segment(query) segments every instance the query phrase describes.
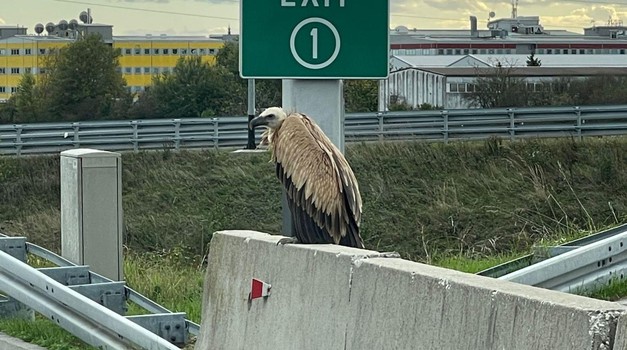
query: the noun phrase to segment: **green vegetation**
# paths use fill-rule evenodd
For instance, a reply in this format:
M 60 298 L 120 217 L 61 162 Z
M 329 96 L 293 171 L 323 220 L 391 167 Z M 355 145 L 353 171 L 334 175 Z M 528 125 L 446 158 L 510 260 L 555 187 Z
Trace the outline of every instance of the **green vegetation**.
M 596 230 L 627 221 L 627 140 L 620 138 L 599 138 L 580 141 L 569 139 L 508 142 L 497 139 L 446 144 L 411 142 L 358 144 L 348 144 L 347 156 L 355 170 L 364 199 L 363 234 L 367 248 L 383 251 L 397 250 L 404 258 L 474 273 L 528 253 L 532 246 L 572 240 Z M 228 229 L 251 229 L 273 233 L 280 230 L 280 188 L 267 154 L 237 154 L 212 150 L 175 152 L 164 151 L 123 154 L 123 202 L 125 213 L 125 274 L 129 286 L 174 311 L 185 311 L 190 319 L 199 323 L 202 293 L 203 261 L 213 232 Z M 15 157 L 0 158 L 0 231 L 28 237 L 31 241 L 59 252 L 59 156 Z M 57 349 L 86 348 L 43 319 L 33 323 L 0 322 L 0 330 Z M 129 314 L 142 312 L 137 306 L 130 305 Z M 623 293 L 619 290 L 607 292 L 609 296 Z
M 543 240 L 553 240 L 568 232 L 589 231 L 624 221 L 627 208 L 627 161 L 624 156 L 627 143 L 621 137 L 577 141 L 566 139 L 505 142 L 495 139 L 484 141 L 446 144 L 418 143 L 353 144 L 348 146 L 347 155 L 356 172 L 364 199 L 363 234 L 367 247 L 382 251 L 397 250 L 406 258 L 418 261 L 436 261 L 442 257 L 459 256 L 471 259 L 523 251 Z M 267 154 L 231 154 L 226 151 L 205 150 L 201 151 L 127 153 L 123 155 L 123 185 L 126 244 L 132 252 L 155 252 L 176 248 L 198 261 L 203 257 L 213 232 L 225 229 L 252 229 L 274 233 L 280 230 L 280 188 Z M 59 230 L 59 173 L 57 156 L 0 158 L 0 230 L 22 235 L 54 250 L 58 250 Z

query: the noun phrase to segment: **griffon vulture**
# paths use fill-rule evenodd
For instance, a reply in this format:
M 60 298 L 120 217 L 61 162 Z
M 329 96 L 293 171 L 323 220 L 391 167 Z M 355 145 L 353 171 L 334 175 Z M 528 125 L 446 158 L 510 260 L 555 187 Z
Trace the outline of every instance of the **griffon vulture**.
M 272 106 L 250 121 L 249 127 L 265 126 L 266 130 L 262 137 L 262 143 L 267 143 L 272 153 L 272 160 L 276 165 L 276 174 L 285 189 L 294 226 L 296 242 L 307 244 L 322 243 L 329 243 L 360 248 L 365 248 L 359 231 L 362 208 L 362 202 L 357 181 L 352 170 L 344 156 L 312 119 L 302 113 L 292 113 L 288 115 L 282 108 Z M 279 243 L 295 242 L 293 239 L 285 239 Z

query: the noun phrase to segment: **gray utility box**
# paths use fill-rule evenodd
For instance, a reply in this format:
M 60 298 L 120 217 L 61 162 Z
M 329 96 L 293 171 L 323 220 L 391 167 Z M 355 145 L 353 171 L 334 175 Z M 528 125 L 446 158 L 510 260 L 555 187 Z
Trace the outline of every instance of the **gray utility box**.
M 119 153 L 90 149 L 74 149 L 61 152 L 60 166 L 61 188 L 61 238 L 62 256 L 77 264 L 90 266 L 90 270 L 116 281 L 123 280 L 122 232 L 123 228 L 121 158 Z

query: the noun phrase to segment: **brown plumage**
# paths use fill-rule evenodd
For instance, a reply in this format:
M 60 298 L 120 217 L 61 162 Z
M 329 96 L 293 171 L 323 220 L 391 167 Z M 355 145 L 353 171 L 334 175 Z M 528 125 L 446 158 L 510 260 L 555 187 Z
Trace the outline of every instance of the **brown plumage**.
M 272 160 L 276 165 L 276 174 L 286 191 L 295 231 L 296 237 L 300 243 L 330 243 L 361 248 L 365 247 L 359 232 L 362 209 L 362 203 L 357 181 L 351 168 L 343 155 L 314 121 L 304 114 L 294 113 L 287 115 L 285 111 L 277 106 L 267 109 L 250 122 L 250 127 L 263 126 L 267 128 L 262 137 L 262 143 L 267 143 L 272 153 Z

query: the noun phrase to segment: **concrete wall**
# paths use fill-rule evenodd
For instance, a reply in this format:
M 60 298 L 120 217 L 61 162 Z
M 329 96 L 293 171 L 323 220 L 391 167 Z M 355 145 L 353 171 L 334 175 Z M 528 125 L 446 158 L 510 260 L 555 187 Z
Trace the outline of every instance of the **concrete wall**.
M 223 231 L 215 234 L 212 241 L 206 277 L 201 330 L 196 349 L 489 349 L 620 349 L 612 345 L 627 344 L 622 332 L 627 330 L 626 318 L 627 308 L 621 305 L 512 283 L 393 258 L 379 257 L 377 252 L 330 245 L 275 245 L 280 237 L 252 231 Z M 272 284 L 271 295 L 265 299 L 247 300 L 252 277 Z

